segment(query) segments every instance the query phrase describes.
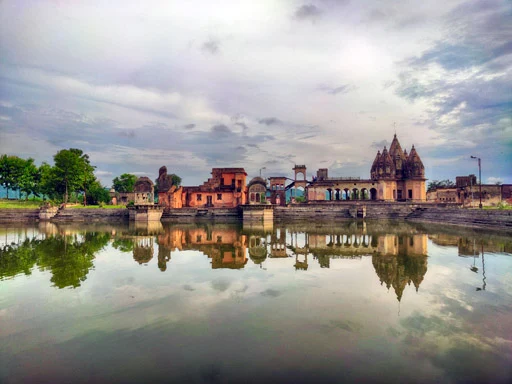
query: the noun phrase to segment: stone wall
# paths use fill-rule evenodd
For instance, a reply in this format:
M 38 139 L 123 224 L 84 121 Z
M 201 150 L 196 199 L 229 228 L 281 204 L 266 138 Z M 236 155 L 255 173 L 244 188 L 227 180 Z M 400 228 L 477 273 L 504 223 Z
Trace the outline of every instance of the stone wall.
M 494 228 L 510 231 L 512 231 L 512 210 L 490 210 L 451 208 L 426 207 L 415 207 L 413 212 L 406 217 L 406 220 L 425 222 L 448 224 L 460 225 L 469 227 Z
M 366 204 L 366 219 L 374 219 L 387 220 L 391 219 L 459 225 L 471 227 L 492 228 L 508 230 L 512 230 L 512 210 L 491 210 L 465 209 L 453 204 L 431 204 L 389 203 L 374 202 Z M 276 221 L 331 221 L 356 219 L 357 206 L 363 205 L 359 203 L 322 203 L 318 204 L 291 205 L 284 207 L 274 207 L 274 217 Z
M 165 209 L 162 216 L 162 221 L 170 221 L 174 222 L 195 220 L 200 219 L 229 220 L 233 220 L 237 221 L 241 219 L 241 213 L 239 208 L 196 208 L 186 207 L 188 208 L 174 209 Z
M 456 205 L 444 204 L 436 204 L 382 203 L 366 203 L 366 219 L 374 219 L 387 220 L 392 219 L 430 223 L 451 224 L 468 227 L 489 228 L 512 231 L 512 210 L 492 210 L 466 209 L 460 208 Z M 273 206 L 274 221 L 303 221 L 334 222 L 354 219 L 359 203 L 320 203 L 318 204 L 297 204 L 284 207 Z M 208 209 L 194 208 L 183 208 L 181 209 L 166 209 L 162 217 L 162 221 L 175 222 L 196 220 L 235 221 L 241 220 L 241 211 L 237 208 L 212 208 Z M 128 209 L 78 209 L 68 208 L 58 212 L 51 222 L 77 222 L 128 221 L 129 213 Z M 35 222 L 39 220 L 39 209 L 0 209 L 0 223 L 17 222 Z
M 85 208 L 81 209 L 66 208 L 59 211 L 51 220 L 53 222 L 63 222 L 67 221 L 80 222 L 118 221 L 128 221 L 129 216 L 129 212 L 127 208 L 113 209 L 89 209 Z
M 39 220 L 39 209 L 0 209 L 0 223 L 19 222 L 34 222 Z

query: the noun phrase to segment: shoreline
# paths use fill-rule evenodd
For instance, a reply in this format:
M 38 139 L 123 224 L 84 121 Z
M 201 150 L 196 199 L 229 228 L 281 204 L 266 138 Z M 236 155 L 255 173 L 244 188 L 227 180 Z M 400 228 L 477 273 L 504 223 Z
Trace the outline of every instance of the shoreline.
M 345 203 L 324 203 L 292 204 L 288 206 L 273 206 L 274 223 L 303 221 L 314 222 L 331 222 L 356 220 L 358 209 L 365 207 L 365 220 L 400 220 L 430 224 L 446 224 L 465 227 L 480 228 L 512 232 L 512 210 L 485 210 L 461 208 L 444 204 L 418 203 L 395 203 L 373 202 L 369 204 L 360 202 Z M 162 223 L 173 222 L 242 222 L 241 208 L 202 208 L 166 209 L 161 219 Z M 47 221 L 56 223 L 61 222 L 118 222 L 129 221 L 129 210 L 125 208 L 115 209 L 88 209 L 67 208 L 59 211 L 57 215 Z M 30 223 L 42 221 L 39 217 L 39 209 L 13 208 L 11 209 L 0 209 L 0 223 L 4 224 L 17 223 Z

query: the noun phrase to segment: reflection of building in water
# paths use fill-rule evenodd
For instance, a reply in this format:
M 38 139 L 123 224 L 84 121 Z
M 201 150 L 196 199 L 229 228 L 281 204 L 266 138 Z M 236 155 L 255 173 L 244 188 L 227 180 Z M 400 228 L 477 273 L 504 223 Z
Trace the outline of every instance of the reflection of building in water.
M 160 221 L 148 221 L 141 222 L 135 221 L 129 223 L 129 227 L 128 234 L 122 236 L 122 237 L 133 240 L 133 258 L 140 264 L 146 264 L 153 258 L 155 235 L 163 233 L 163 227 Z
M 260 266 L 266 260 L 267 256 L 267 245 L 266 240 L 264 237 L 253 235 L 249 235 L 249 256 L 253 263 Z
M 158 242 L 161 249 L 162 267 L 165 260 L 170 260 L 172 249 L 187 250 L 199 250 L 211 259 L 213 269 L 222 268 L 229 268 L 234 269 L 243 268 L 247 262 L 246 251 L 247 246 L 246 241 L 246 236 L 241 234 L 236 228 L 229 228 L 205 226 L 203 227 L 181 228 L 170 228 L 163 234 L 158 237 Z
M 372 255 L 372 262 L 376 272 L 380 279 L 381 284 L 385 283 L 388 289 L 392 286 L 400 302 L 406 285 L 413 283 L 417 292 L 427 270 L 427 239 L 426 235 L 418 234 L 417 235 L 405 236 L 387 235 L 379 237 L 379 252 Z
M 299 258 L 299 254 L 296 254 L 296 261 L 294 265 L 295 269 L 298 270 L 307 270 L 308 268 L 308 264 L 307 253 L 303 255 L 300 256 L 303 257 L 303 261 L 300 261 Z
M 134 239 L 133 257 L 135 261 L 136 261 L 140 264 L 148 263 L 152 259 L 154 250 L 154 238 L 151 236 L 135 236 Z
M 275 229 L 271 235 L 270 246 L 270 258 L 279 258 L 288 257 L 286 250 L 286 232 L 285 228 L 281 227 Z
M 428 237 L 434 244 L 442 246 L 452 246 L 458 248 L 458 255 L 462 257 L 470 257 L 479 256 L 481 252 L 500 253 L 512 253 L 512 241 L 502 241 L 504 240 L 495 241 L 492 239 L 473 236 L 464 236 L 444 234 L 430 234 Z

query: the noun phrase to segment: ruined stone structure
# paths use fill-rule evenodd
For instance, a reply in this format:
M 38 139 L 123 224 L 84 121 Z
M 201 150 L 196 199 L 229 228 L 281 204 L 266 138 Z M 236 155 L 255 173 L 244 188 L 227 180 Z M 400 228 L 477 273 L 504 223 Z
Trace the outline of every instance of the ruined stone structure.
M 372 200 L 395 201 L 415 201 L 420 202 L 426 200 L 425 180 L 425 173 L 424 166 L 413 144 L 410 154 L 403 150 L 395 134 L 389 150 L 384 147 L 382 154 L 379 150 L 370 169 L 371 179 L 352 178 L 348 177 L 332 178 L 328 177 L 328 170 L 324 168 L 318 170 L 316 179 L 307 187 L 307 197 L 309 201 L 336 200 Z
M 438 188 L 427 193 L 427 201 L 437 203 L 452 203 L 461 204 L 465 206 L 477 206 L 480 201 L 480 187 L 474 174 L 467 176 L 456 176 L 456 187 L 444 188 Z M 482 184 L 482 205 L 489 206 L 497 205 L 501 202 L 506 201 L 512 205 L 512 184 L 504 184 L 500 185 L 492 184 Z
M 172 208 L 181 208 L 183 205 L 181 196 L 182 192 L 182 188 L 174 185 L 172 175 L 167 175 L 167 166 L 162 166 L 159 170 L 159 176 L 157 180 L 158 190 L 158 203 L 160 206 Z
M 147 177 L 141 177 L 135 182 L 134 191 L 135 198 L 133 206 L 129 206 L 129 217 L 131 221 L 142 222 L 159 221 L 162 215 L 162 209 L 154 204 L 154 183 Z
M 134 205 L 154 205 L 154 185 L 152 181 L 147 177 L 141 177 L 135 182 L 134 189 Z

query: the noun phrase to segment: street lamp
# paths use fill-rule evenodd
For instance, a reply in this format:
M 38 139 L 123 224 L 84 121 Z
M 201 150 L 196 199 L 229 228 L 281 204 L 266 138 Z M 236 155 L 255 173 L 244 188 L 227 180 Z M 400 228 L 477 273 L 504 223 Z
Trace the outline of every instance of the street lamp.
M 259 175 L 261 178 L 261 171 L 266 169 L 266 167 L 263 167 L 259 169 Z
M 469 156 L 473 159 L 477 159 L 478 160 L 479 174 L 479 191 L 480 199 L 479 208 L 482 209 L 482 201 L 481 176 L 481 158 L 473 156 Z

